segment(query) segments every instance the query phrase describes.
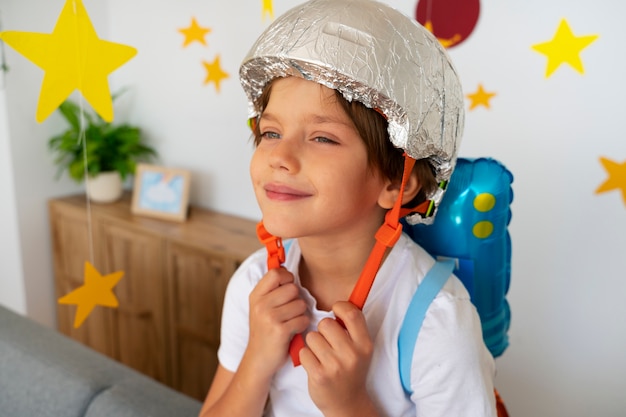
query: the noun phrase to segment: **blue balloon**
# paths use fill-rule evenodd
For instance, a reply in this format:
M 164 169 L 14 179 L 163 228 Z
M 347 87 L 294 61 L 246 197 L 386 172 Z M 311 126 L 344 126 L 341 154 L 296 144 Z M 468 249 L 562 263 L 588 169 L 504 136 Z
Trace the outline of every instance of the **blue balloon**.
M 490 158 L 466 159 L 460 157 L 432 225 L 421 224 L 413 226 L 403 222 L 405 232 L 435 258 L 451 258 L 457 260 L 457 268 L 454 273 L 463 283 L 468 291 L 481 319 L 484 340 L 493 357 L 499 357 L 508 346 L 508 332 L 510 324 L 510 309 L 506 297 L 510 283 L 511 261 L 511 242 L 508 228 L 511 218 L 510 204 L 513 200 L 513 192 L 511 186 L 514 176 L 499 162 Z

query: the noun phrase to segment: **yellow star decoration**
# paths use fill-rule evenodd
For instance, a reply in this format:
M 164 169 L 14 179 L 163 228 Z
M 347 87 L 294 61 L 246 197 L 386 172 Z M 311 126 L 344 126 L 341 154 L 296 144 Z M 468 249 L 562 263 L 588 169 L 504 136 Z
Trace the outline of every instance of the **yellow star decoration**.
M 207 44 L 205 39 L 205 35 L 211 32 L 212 29 L 199 26 L 195 18 L 196 17 L 192 17 L 191 25 L 189 27 L 177 30 L 185 36 L 183 47 L 187 46 L 193 42 L 196 41 L 206 46 Z
M 273 0 L 262 0 L 262 17 L 264 20 L 267 15 L 270 19 L 274 19 L 273 5 Z
M 622 197 L 626 206 L 626 160 L 621 164 L 610 160 L 606 158 L 600 157 L 600 161 L 607 172 L 609 176 L 607 180 L 598 187 L 595 192 L 597 194 L 617 189 L 621 189 Z
M 566 20 L 562 19 L 556 32 L 552 40 L 545 42 L 533 45 L 532 49 L 545 55 L 548 59 L 545 78 L 548 78 L 560 66 L 565 63 L 569 65 L 580 73 L 584 73 L 583 63 L 580 57 L 581 51 L 597 39 L 598 35 L 575 36 Z
M 471 94 L 468 94 L 465 96 L 471 100 L 469 110 L 474 110 L 477 106 L 482 105 L 487 108 L 490 108 L 490 99 L 496 95 L 496 93 L 486 92 L 480 83 L 477 91 Z
M 214 82 L 216 90 L 219 94 L 220 90 L 220 84 L 222 80 L 229 77 L 229 74 L 222 70 L 220 63 L 220 57 L 221 56 L 217 55 L 214 61 L 210 63 L 205 61 L 202 62 L 207 72 L 207 76 L 204 82 L 205 85 L 210 82 Z
M 137 53 L 136 48 L 99 39 L 81 0 L 67 0 L 51 34 L 11 31 L 0 32 L 0 38 L 28 59 L 45 71 L 40 93 L 36 116 L 38 123 L 44 120 L 77 88 L 93 108 L 103 119 L 109 122 L 113 121 L 113 106 L 107 78 L 109 74 L 131 59 Z
M 74 304 L 78 306 L 74 323 L 74 328 L 78 328 L 97 305 L 108 307 L 118 307 L 118 301 L 112 290 L 125 273 L 121 271 L 104 276 L 101 275 L 89 262 L 85 262 L 84 277 L 84 285 L 76 289 L 58 300 L 58 304 Z

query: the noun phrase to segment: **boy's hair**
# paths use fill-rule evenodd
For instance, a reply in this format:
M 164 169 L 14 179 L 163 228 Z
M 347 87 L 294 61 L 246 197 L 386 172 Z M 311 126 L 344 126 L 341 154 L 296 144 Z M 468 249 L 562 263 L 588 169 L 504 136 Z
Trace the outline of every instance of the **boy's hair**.
M 337 102 L 352 121 L 365 145 L 368 157 L 369 167 L 379 170 L 382 175 L 391 180 L 400 182 L 402 179 L 404 163 L 404 151 L 393 145 L 389 138 L 387 119 L 382 114 L 358 101 L 348 101 L 338 90 L 334 90 Z M 425 159 L 418 159 L 415 164 L 414 171 L 422 188 L 413 200 L 403 206 L 411 208 L 415 207 L 429 198 L 437 190 L 438 185 L 432 165 Z M 259 98 L 257 104 L 261 114 L 268 105 L 273 83 L 270 81 Z M 261 133 L 257 122 L 253 130 L 255 146 L 261 141 Z

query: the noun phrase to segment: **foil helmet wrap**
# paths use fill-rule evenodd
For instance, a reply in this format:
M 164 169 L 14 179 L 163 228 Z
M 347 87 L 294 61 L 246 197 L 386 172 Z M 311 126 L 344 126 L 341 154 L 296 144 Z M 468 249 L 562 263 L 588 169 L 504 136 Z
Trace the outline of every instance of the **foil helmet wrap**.
M 434 169 L 438 182 L 448 181 L 455 165 L 464 123 L 464 100 L 460 82 L 455 69 L 445 50 L 434 36 L 414 20 L 387 5 L 371 0 L 311 0 L 290 10 L 278 18 L 263 32 L 244 59 L 240 69 L 240 80 L 249 102 L 249 117 L 259 117 L 258 100 L 267 84 L 276 77 L 297 76 L 340 91 L 348 101 L 356 100 L 384 114 L 388 122 L 388 131 L 391 142 L 414 159 L 427 158 Z M 414 214 L 408 218 L 410 223 L 429 223 L 433 219 Z M 427 197 L 437 206 L 445 190 L 440 189 L 433 195 Z

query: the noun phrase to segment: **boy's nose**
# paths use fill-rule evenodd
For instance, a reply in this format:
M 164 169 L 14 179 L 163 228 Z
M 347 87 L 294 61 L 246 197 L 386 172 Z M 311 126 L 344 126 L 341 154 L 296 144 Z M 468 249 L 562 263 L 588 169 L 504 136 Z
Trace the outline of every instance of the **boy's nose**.
M 300 154 L 300 143 L 296 140 L 285 137 L 283 137 L 273 148 L 269 156 L 269 163 L 272 168 L 277 169 L 283 169 L 293 173 L 297 171 L 300 167 L 299 152 Z

